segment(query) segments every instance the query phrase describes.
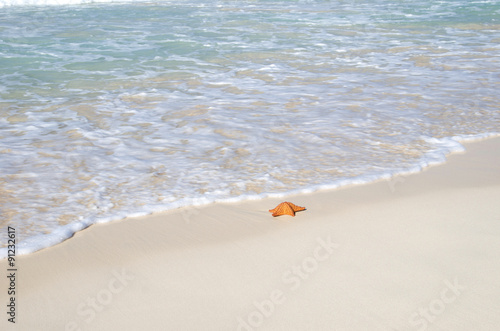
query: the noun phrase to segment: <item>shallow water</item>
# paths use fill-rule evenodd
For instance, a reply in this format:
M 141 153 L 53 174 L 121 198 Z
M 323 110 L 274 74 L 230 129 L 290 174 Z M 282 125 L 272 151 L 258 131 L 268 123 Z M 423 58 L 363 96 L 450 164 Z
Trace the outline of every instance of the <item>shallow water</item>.
M 497 1 L 432 1 L 423 3 L 378 0 L 354 1 L 179 1 L 65 5 L 61 0 L 49 6 L 18 5 L 20 1 L 0 0 L 0 22 L 0 225 L 16 227 L 21 254 L 58 243 L 89 224 L 188 205 L 306 191 L 358 182 L 365 182 L 407 171 L 417 171 L 430 163 L 443 162 L 445 154 L 461 148 L 459 139 L 492 135 L 499 131 L 500 35 L 500 6 Z M 7 230 L 1 230 L 1 243 L 6 243 Z

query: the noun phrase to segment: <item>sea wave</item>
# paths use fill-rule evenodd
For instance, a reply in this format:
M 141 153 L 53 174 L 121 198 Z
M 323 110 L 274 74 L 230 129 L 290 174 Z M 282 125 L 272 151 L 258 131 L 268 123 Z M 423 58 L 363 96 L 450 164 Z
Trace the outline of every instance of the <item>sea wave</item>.
M 352 185 L 359 185 L 366 184 L 380 180 L 386 180 L 398 176 L 405 176 L 417 173 L 422 171 L 429 166 L 433 166 L 445 163 L 449 155 L 453 153 L 466 151 L 463 142 L 473 142 L 495 137 L 499 137 L 500 133 L 493 132 L 484 134 L 456 136 L 447 138 L 425 138 L 434 146 L 418 163 L 407 169 L 401 169 L 391 172 L 386 172 L 372 173 L 347 179 L 342 179 L 326 184 L 315 185 L 310 187 L 275 193 L 251 194 L 241 195 L 236 197 L 219 199 L 207 199 L 203 198 L 193 199 L 187 199 L 184 201 L 178 201 L 167 208 L 163 207 L 154 207 L 142 212 L 129 214 L 116 214 L 111 217 L 97 218 L 89 218 L 75 222 L 59 227 L 49 234 L 42 234 L 30 237 L 16 245 L 16 255 L 26 255 L 58 244 L 70 238 L 77 232 L 81 231 L 94 224 L 103 223 L 120 220 L 125 218 L 145 216 L 149 214 L 180 208 L 194 208 L 214 203 L 231 203 L 249 200 L 257 200 L 267 198 L 283 198 L 290 195 L 303 194 L 307 194 L 324 190 L 329 190 Z M 0 259 L 8 257 L 8 247 L 0 248 Z

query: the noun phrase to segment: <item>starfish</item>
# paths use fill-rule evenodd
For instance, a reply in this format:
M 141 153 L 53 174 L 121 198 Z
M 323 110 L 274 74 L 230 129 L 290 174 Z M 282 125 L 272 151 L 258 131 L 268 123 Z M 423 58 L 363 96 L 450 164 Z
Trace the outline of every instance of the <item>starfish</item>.
M 272 216 L 274 217 L 278 216 L 285 215 L 295 216 L 295 212 L 304 210 L 307 208 L 303 207 L 297 206 L 292 203 L 288 202 L 283 202 L 273 209 L 272 209 L 268 211 L 273 213 Z

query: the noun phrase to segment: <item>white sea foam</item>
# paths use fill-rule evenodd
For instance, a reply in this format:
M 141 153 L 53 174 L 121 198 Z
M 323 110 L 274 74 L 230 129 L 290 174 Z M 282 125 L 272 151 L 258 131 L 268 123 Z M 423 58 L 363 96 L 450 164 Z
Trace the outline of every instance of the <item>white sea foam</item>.
M 98 3 L 121 3 L 146 2 L 141 0 L 0 0 L 0 7 L 21 6 L 50 6 L 73 5 L 87 4 Z
M 290 195 L 303 194 L 307 194 L 323 190 L 329 190 L 339 188 L 345 186 L 367 184 L 378 180 L 391 178 L 400 175 L 408 175 L 420 172 L 427 167 L 444 163 L 448 155 L 452 153 L 465 151 L 464 146 L 459 142 L 468 142 L 491 138 L 500 136 L 500 133 L 485 133 L 476 135 L 457 136 L 450 138 L 439 139 L 433 138 L 426 139 L 435 145 L 435 149 L 427 153 L 420 163 L 408 169 L 401 169 L 397 171 L 363 175 L 348 179 L 341 179 L 329 184 L 322 184 L 294 190 L 277 193 L 268 193 L 248 195 L 242 195 L 228 198 L 220 199 L 201 198 L 193 199 L 188 202 L 179 202 L 169 205 L 169 207 L 150 207 L 148 212 L 128 213 L 124 213 L 112 216 L 95 219 L 87 219 L 73 222 L 64 226 L 59 227 L 49 234 L 42 234 L 30 237 L 18 244 L 16 248 L 16 255 L 22 255 L 29 254 L 48 247 L 53 246 L 70 238 L 77 232 L 83 230 L 92 224 L 101 223 L 105 223 L 122 219 L 128 217 L 138 217 L 147 215 L 155 212 L 159 212 L 177 208 L 202 206 L 214 203 L 233 203 L 248 200 L 257 200 L 265 198 L 283 198 Z M 8 248 L 0 248 L 0 258 L 6 258 L 8 255 Z

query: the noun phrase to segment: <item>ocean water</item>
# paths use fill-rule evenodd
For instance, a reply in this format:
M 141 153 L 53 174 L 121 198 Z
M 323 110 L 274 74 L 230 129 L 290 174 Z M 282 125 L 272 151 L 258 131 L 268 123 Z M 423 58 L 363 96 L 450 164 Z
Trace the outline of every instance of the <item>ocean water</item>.
M 16 228 L 18 254 L 25 254 L 58 243 L 91 224 L 185 206 L 284 195 L 376 180 L 400 173 L 419 171 L 429 164 L 444 162 L 448 153 L 463 149 L 460 140 L 496 135 L 500 130 L 500 2 L 491 0 L 393 1 L 385 0 L 319 1 L 237 0 L 219 1 L 197 0 L 112 2 L 76 0 L 0 0 L 0 242 L 5 248 L 8 225 Z

